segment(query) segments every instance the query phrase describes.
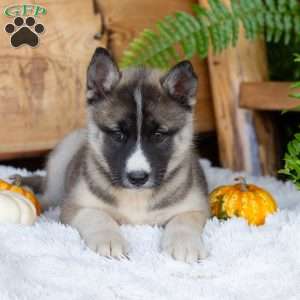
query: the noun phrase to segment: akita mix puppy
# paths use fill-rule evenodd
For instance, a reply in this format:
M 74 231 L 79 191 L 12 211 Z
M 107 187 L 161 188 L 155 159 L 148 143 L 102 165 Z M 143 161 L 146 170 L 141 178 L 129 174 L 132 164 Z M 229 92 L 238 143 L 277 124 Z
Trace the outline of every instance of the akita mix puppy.
M 102 255 L 107 256 L 119 257 L 126 254 L 128 250 L 127 243 L 120 231 L 120 224 L 141 224 L 160 225 L 165 227 L 161 243 L 162 249 L 176 259 L 188 262 L 193 262 L 207 255 L 201 240 L 201 231 L 209 215 L 206 181 L 193 148 L 193 110 L 197 86 L 197 79 L 191 64 L 187 60 L 177 64 L 168 73 L 163 74 L 158 71 L 141 68 L 120 71 L 106 49 L 97 48 L 87 71 L 87 109 L 88 113 L 87 126 L 68 135 L 55 149 L 50 156 L 47 166 L 47 176 L 45 182 L 44 200 L 48 205 L 62 205 L 61 222 L 75 227 L 90 248 Z

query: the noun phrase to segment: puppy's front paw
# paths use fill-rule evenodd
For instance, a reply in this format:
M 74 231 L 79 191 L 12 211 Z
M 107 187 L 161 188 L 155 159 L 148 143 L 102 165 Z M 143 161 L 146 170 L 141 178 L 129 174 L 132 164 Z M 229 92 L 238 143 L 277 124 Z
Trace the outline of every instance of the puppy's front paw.
M 176 232 L 171 234 L 165 235 L 162 241 L 162 249 L 170 255 L 175 259 L 189 263 L 197 262 L 199 259 L 203 259 L 207 257 L 207 252 L 200 237 L 196 235 L 185 232 Z
M 122 256 L 126 256 L 128 251 L 128 246 L 126 240 L 122 237 L 120 233 L 112 231 L 105 231 L 92 235 L 87 238 L 86 237 L 86 242 L 89 248 L 101 255 L 104 256 L 108 257 L 121 258 Z

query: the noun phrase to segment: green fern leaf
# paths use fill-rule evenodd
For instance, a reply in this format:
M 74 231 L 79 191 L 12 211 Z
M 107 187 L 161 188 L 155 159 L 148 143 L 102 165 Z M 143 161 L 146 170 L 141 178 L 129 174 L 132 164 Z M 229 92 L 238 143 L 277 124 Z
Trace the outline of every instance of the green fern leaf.
M 238 40 L 240 31 L 240 25 L 244 26 L 245 36 L 249 39 L 254 39 L 260 36 L 264 36 L 267 41 L 278 42 L 282 40 L 287 44 L 294 40 L 300 39 L 300 2 L 297 0 L 231 0 L 230 6 L 225 5 L 221 0 L 210 0 L 208 9 L 198 5 L 193 5 L 193 9 L 194 15 L 183 12 L 178 12 L 173 15 L 167 16 L 164 19 L 157 22 L 156 30 L 146 29 L 136 38 L 131 42 L 127 50 L 125 51 L 120 63 L 122 67 L 141 65 L 148 65 L 160 68 L 165 68 L 177 61 L 181 59 L 191 59 L 196 53 L 202 58 L 207 57 L 209 46 L 217 54 L 231 45 L 235 46 Z M 182 50 L 182 54 L 177 53 L 178 45 Z

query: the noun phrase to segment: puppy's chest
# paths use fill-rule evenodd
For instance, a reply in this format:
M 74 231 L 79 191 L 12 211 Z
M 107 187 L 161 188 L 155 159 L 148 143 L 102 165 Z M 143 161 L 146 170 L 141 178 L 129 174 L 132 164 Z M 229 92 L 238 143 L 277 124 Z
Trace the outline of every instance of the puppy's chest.
M 160 199 L 154 196 L 151 190 L 138 191 L 124 190 L 114 190 L 112 195 L 116 201 L 113 203 L 106 203 L 99 195 L 95 195 L 88 187 L 84 181 L 80 181 L 75 191 L 76 196 L 73 201 L 78 205 L 82 207 L 91 207 L 103 210 L 111 216 L 120 224 L 127 224 L 140 225 L 144 224 L 153 225 L 163 225 L 173 216 L 177 213 L 176 206 L 174 206 L 162 209 L 152 209 L 154 203 Z
M 117 199 L 117 206 L 111 209 L 110 213 L 113 214 L 120 224 L 139 224 L 160 225 L 164 223 L 166 218 L 166 214 L 161 211 L 153 211 L 151 208 L 151 202 L 154 201 L 154 198 L 151 191 L 131 192 L 133 191 L 122 191 L 116 195 Z

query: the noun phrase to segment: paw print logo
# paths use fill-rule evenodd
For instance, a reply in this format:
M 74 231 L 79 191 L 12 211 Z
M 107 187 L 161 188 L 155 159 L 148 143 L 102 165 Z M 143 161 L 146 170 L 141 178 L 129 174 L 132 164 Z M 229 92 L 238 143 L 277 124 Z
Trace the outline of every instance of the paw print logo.
M 11 45 L 16 48 L 22 45 L 28 45 L 32 47 L 36 47 L 39 43 L 39 35 L 43 33 L 45 29 L 43 24 L 38 23 L 37 25 L 35 19 L 32 17 L 27 17 L 25 21 L 24 22 L 24 18 L 20 17 L 16 17 L 14 20 L 13 24 L 11 23 L 7 24 L 5 28 L 6 32 L 11 35 L 10 37 Z

